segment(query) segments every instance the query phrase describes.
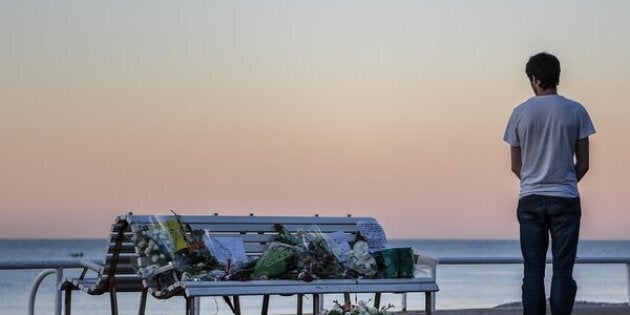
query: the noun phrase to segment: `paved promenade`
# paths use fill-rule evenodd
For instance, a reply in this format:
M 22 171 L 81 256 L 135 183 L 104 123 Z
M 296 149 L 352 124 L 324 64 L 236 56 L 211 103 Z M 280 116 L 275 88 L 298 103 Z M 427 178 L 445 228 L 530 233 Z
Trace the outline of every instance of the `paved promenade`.
M 434 312 L 435 315 L 508 315 L 522 315 L 522 309 L 471 309 L 469 310 L 447 310 Z M 603 307 L 581 308 L 574 308 L 572 315 L 630 315 L 630 307 L 623 307 L 615 306 L 613 307 Z M 400 312 L 395 315 L 424 315 L 426 312 Z M 548 309 L 547 314 L 552 314 Z

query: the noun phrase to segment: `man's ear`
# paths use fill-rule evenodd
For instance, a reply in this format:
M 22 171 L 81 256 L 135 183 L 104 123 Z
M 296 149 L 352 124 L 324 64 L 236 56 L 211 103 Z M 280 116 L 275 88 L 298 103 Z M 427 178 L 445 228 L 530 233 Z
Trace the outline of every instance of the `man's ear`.
M 535 77 L 537 76 L 532 75 L 531 81 L 532 85 L 539 87 L 541 82 L 538 78 Z

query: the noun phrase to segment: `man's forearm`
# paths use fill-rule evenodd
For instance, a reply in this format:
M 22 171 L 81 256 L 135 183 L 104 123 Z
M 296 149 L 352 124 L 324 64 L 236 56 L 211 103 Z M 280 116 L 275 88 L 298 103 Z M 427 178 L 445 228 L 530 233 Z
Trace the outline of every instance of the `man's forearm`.
M 511 146 L 511 169 L 514 174 L 520 179 L 521 179 L 522 160 L 521 153 L 521 148 L 519 147 Z
M 512 171 L 519 180 L 521 179 L 521 168 L 514 168 L 513 166 Z
M 575 166 L 575 170 L 577 181 L 579 182 L 589 170 L 589 166 L 588 165 L 580 164 L 576 164 Z
M 589 170 L 589 142 L 588 138 L 584 138 L 577 141 L 575 151 L 576 162 L 575 166 L 575 170 L 577 181 L 579 182 Z

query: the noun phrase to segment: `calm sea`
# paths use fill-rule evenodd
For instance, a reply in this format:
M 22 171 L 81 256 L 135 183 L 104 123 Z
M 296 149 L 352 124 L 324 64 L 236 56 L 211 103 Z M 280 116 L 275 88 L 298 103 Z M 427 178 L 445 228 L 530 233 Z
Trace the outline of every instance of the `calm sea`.
M 472 308 L 484 308 L 520 300 L 520 283 L 522 275 L 521 265 L 500 265 L 452 266 L 439 266 L 437 278 L 441 291 L 437 296 L 437 309 Z M 74 253 L 83 253 L 83 258 L 103 259 L 107 240 L 0 240 L 0 259 L 71 258 Z M 578 300 L 619 303 L 628 301 L 627 273 L 625 265 L 590 265 L 582 264 L 576 266 L 575 277 L 578 283 Z M 408 246 L 435 257 L 457 257 L 480 256 L 505 257 L 520 256 L 519 241 L 504 240 L 389 240 L 392 247 Z M 33 280 L 40 271 L 0 271 L 0 315 L 26 314 L 28 297 Z M 630 241 L 593 241 L 586 240 L 581 243 L 577 255 L 583 257 L 630 256 Z M 109 314 L 109 300 L 107 296 L 90 296 L 76 291 L 73 295 L 73 314 Z M 165 301 L 148 298 L 147 314 L 184 314 L 184 298 L 174 298 Z M 36 314 L 52 314 L 55 285 L 52 275 L 44 281 L 37 297 Z M 294 314 L 295 298 L 271 296 L 270 314 Z M 228 308 L 220 298 L 204 298 L 202 302 L 202 314 L 230 314 Z M 119 294 L 120 314 L 137 314 L 139 294 Z M 262 297 L 246 297 L 241 300 L 244 314 L 258 314 Z M 410 294 L 408 298 L 408 309 L 422 309 L 424 297 L 418 294 Z M 383 298 L 383 304 L 391 303 L 400 308 L 400 295 L 387 294 Z M 342 296 L 326 295 L 325 307 L 329 308 L 335 298 L 342 300 Z M 369 300 L 372 295 L 357 295 L 358 300 Z M 67 270 L 65 275 L 78 274 L 77 270 Z M 305 308 L 310 309 L 310 300 L 306 299 Z

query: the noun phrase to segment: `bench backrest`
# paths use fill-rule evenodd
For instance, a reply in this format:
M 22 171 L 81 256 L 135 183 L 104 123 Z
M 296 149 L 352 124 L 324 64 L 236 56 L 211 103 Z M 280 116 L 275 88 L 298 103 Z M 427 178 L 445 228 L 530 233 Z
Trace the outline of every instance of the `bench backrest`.
M 361 221 L 376 222 L 372 217 L 356 217 L 346 216 L 342 217 L 302 216 L 233 216 L 207 215 L 184 215 L 179 217 L 181 221 L 189 225 L 193 230 L 202 229 L 207 229 L 212 236 L 238 236 L 243 239 L 247 256 L 258 256 L 267 248 L 268 244 L 277 238 L 276 224 L 281 224 L 288 230 L 293 233 L 300 231 L 313 232 L 317 230 L 324 233 L 343 231 L 349 243 L 355 240 L 358 232 L 357 222 Z M 142 279 L 137 274 L 137 265 L 139 256 L 136 251 L 132 238 L 133 234 L 132 227 L 136 225 L 145 225 L 154 224 L 159 220 L 163 222 L 176 216 L 135 215 L 129 214 L 118 217 L 112 227 L 108 249 L 101 278 L 102 285 L 107 287 L 113 275 L 117 278 L 123 277 L 137 279 L 138 283 L 142 283 Z M 153 287 L 153 284 L 144 282 L 145 286 Z
M 135 267 L 138 255 L 136 254 L 134 245 L 131 241 L 131 231 L 127 221 L 122 217 L 118 217 L 112 226 L 109 239 L 107 245 L 107 249 L 105 257 L 101 264 L 96 264 L 92 267 L 86 267 L 86 269 L 79 279 L 83 279 L 87 269 L 93 270 L 98 272 L 95 283 L 83 289 L 90 294 L 101 294 L 113 290 L 112 284 L 119 291 L 129 291 L 133 292 L 138 291 L 142 288 L 142 280 L 137 273 L 137 268 Z M 72 280 L 73 282 L 80 280 Z
M 290 231 L 294 233 L 300 231 L 314 232 L 315 228 L 324 233 L 343 231 L 349 241 L 354 241 L 358 232 L 357 222 L 362 221 L 376 222 L 374 218 L 364 217 L 327 217 L 315 216 L 311 217 L 301 216 L 245 216 L 192 215 L 180 217 L 181 221 L 190 225 L 193 230 L 200 229 L 206 229 L 214 236 L 239 236 L 244 240 L 246 254 L 253 256 L 260 255 L 266 248 L 268 244 L 277 238 L 277 233 L 273 225 L 281 224 Z M 129 215 L 124 218 L 130 225 L 141 224 L 150 224 L 157 221 L 155 216 L 137 215 Z M 175 216 L 160 216 L 160 220 L 165 221 Z
M 103 274 L 107 276 L 112 268 L 116 268 L 116 274 L 136 274 L 136 269 L 132 267 L 132 263 L 137 256 L 134 246 L 131 240 L 131 230 L 129 225 L 120 217 L 118 217 L 112 226 L 108 245 L 107 249 L 107 253 L 104 264 L 104 269 Z M 113 261 L 116 257 L 118 254 L 117 261 Z

